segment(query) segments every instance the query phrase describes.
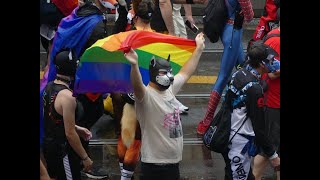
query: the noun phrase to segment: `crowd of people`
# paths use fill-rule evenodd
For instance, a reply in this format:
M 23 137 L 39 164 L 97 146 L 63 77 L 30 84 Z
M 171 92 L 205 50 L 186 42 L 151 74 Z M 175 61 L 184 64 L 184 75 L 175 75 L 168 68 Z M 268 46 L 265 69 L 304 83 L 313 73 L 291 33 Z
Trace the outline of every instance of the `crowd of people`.
M 179 164 L 182 160 L 183 144 L 183 134 L 180 114 L 190 110 L 175 97 L 197 68 L 200 58 L 205 48 L 205 35 L 201 32 L 196 35 L 195 40 L 196 48 L 177 74 L 173 74 L 169 53 L 167 58 L 149 58 L 149 75 L 150 81 L 147 85 L 143 83 L 138 64 L 143 59 L 132 49 L 124 53 L 124 57 L 131 66 L 130 77 L 134 92 L 127 93 L 112 92 L 105 94 L 89 92 L 73 96 L 73 88 L 77 66 L 84 51 L 97 41 L 111 35 L 130 30 L 139 30 L 162 33 L 188 39 L 185 23 L 188 19 L 192 27 L 195 22 L 192 16 L 191 4 L 207 4 L 208 0 L 78 0 L 53 1 L 40 0 L 40 7 L 54 7 L 57 15 L 54 20 L 49 18 L 41 20 L 40 27 L 41 41 L 47 52 L 48 60 L 44 75 L 40 83 L 40 180 L 81 179 L 81 173 L 97 179 L 108 178 L 107 174 L 96 175 L 93 170 L 95 165 L 89 147 L 89 141 L 92 136 L 90 130 L 105 111 L 105 102 L 110 100 L 113 107 L 112 117 L 116 120 L 117 148 L 121 180 L 132 180 L 137 163 L 141 161 L 141 172 L 139 178 L 145 180 L 166 179 L 179 180 L 180 176 Z M 226 95 L 225 101 L 231 105 L 231 133 L 230 137 L 234 135 L 227 151 L 221 154 L 225 161 L 225 179 L 261 179 L 265 169 L 269 162 L 277 173 L 277 178 L 280 179 L 280 64 L 280 42 L 280 1 L 266 0 L 265 12 L 245 52 L 242 45 L 243 26 L 253 20 L 254 15 L 251 0 L 226 0 L 228 15 L 221 38 L 224 48 L 218 78 L 211 91 L 207 111 L 195 130 L 201 137 L 209 127 L 224 91 Z M 117 14 L 113 29 L 108 28 L 106 15 L 115 10 Z M 183 5 L 185 12 L 185 20 L 181 15 L 180 10 Z M 231 74 L 234 67 L 237 71 Z

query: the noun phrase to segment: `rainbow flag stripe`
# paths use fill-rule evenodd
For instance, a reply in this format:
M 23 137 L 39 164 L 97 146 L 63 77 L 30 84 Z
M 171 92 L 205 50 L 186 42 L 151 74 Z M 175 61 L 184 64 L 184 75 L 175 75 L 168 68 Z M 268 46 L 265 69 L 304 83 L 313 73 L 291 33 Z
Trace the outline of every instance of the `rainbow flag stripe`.
M 132 92 L 133 90 L 130 80 L 130 70 L 131 66 L 124 56 L 124 52 L 125 52 L 132 48 L 137 52 L 139 59 L 139 67 L 144 84 L 148 84 L 149 80 L 149 62 L 153 56 L 163 58 L 167 58 L 170 53 L 170 62 L 173 69 L 173 73 L 177 73 L 184 64 L 191 56 L 196 47 L 196 41 L 163 34 L 139 30 L 133 30 L 112 35 L 98 41 L 85 51 L 80 60 L 79 66 L 77 70 L 74 91 L 76 94 L 89 92 L 96 93 L 121 92 Z

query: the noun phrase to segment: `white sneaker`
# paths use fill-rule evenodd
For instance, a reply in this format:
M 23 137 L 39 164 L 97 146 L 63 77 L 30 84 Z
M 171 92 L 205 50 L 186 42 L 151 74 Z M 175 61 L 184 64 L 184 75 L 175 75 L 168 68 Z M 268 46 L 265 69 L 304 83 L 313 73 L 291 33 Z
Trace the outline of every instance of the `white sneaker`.
M 177 100 L 178 106 L 179 104 L 179 109 L 181 113 L 185 113 L 190 109 L 188 107 L 183 105 L 180 101 Z

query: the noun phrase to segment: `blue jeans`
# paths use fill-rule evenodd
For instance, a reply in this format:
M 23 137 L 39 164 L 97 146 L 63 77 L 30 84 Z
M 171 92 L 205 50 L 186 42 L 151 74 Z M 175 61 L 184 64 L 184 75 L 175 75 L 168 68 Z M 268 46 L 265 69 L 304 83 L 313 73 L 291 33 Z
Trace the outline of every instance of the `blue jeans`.
M 238 64 L 242 64 L 244 60 L 244 55 L 242 43 L 242 37 L 243 29 L 234 29 L 233 26 L 234 25 L 226 24 L 224 28 L 223 34 L 222 37 L 222 42 L 224 46 L 224 49 L 222 57 L 220 67 L 220 71 L 217 80 L 214 85 L 212 89 L 212 91 L 216 91 L 221 95 L 223 90 L 225 87 L 228 81 L 233 69 L 233 67 L 237 66 Z

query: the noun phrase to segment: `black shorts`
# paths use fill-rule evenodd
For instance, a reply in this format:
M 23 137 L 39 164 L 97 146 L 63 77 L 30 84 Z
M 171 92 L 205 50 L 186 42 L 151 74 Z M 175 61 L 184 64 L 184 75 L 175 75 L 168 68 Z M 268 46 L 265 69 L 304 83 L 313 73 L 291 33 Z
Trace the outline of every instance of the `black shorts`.
M 266 107 L 265 111 L 265 115 L 266 133 L 267 135 L 271 141 L 278 154 L 280 155 L 280 108 L 272 108 Z M 265 154 L 263 152 L 259 154 L 265 156 Z

